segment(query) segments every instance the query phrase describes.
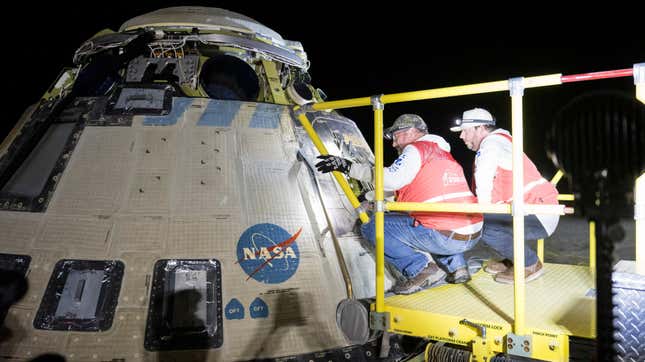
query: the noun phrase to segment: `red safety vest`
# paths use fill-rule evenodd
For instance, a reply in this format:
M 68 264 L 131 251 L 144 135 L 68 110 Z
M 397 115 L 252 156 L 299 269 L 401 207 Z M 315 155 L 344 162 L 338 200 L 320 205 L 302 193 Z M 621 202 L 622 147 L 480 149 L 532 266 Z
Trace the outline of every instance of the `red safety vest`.
M 524 177 L 524 202 L 530 204 L 558 204 L 557 196 L 558 192 L 554 185 L 544 179 L 532 161 L 524 153 L 523 157 Z M 498 166 L 494 178 L 491 199 L 491 203 L 510 203 L 513 197 L 512 170 L 506 170 Z M 504 137 L 512 143 L 512 137 L 506 134 L 494 133 L 490 135 L 495 135 Z
M 450 153 L 440 148 L 435 142 L 419 141 L 410 144 L 418 150 L 421 160 L 421 168 L 411 183 L 396 191 L 397 202 L 438 202 L 461 203 L 477 203 L 476 199 L 468 186 L 461 166 L 454 159 Z M 473 214 L 438 212 L 411 212 L 411 216 L 426 227 L 439 230 L 452 230 L 483 221 L 481 214 Z

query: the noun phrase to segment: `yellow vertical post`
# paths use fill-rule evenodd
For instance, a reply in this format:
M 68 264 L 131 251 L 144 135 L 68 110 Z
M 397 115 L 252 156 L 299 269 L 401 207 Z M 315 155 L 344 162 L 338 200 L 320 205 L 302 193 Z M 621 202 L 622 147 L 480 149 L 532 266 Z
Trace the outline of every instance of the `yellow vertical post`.
M 384 201 L 383 178 L 383 105 L 381 101 L 381 96 L 374 96 L 372 99 L 374 114 L 374 140 L 375 168 L 375 211 L 374 215 L 375 227 L 375 243 L 376 265 L 376 286 L 375 290 L 376 294 L 376 303 L 375 308 L 376 313 L 384 313 Z
M 636 90 L 636 98 L 640 101 L 645 104 L 645 63 L 637 63 L 639 64 L 634 64 L 633 68 L 633 72 L 634 82 Z
M 634 193 L 635 197 L 635 204 L 634 215 L 635 223 L 636 267 L 636 274 L 645 275 L 645 247 L 643 238 L 645 234 L 645 173 L 640 175 L 636 180 Z
M 595 237 L 596 230 L 596 226 L 595 221 L 589 221 L 589 269 L 592 275 L 593 280 L 595 285 L 596 260 L 596 235 Z
M 513 195 L 512 212 L 513 220 L 514 272 L 514 334 L 519 335 L 524 335 L 525 309 L 525 281 L 524 274 L 525 270 L 524 253 L 524 194 L 523 190 L 524 186 L 523 167 L 523 119 L 522 100 L 524 87 L 523 84 L 523 77 L 509 79 L 509 85 L 512 107 L 512 133 L 513 137 L 512 152 L 513 178 Z

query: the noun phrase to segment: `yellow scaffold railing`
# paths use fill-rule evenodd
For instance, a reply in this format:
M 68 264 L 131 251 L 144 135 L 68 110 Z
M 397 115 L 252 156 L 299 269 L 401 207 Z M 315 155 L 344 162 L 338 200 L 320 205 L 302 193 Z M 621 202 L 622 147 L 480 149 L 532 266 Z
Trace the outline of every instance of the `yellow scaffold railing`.
M 523 116 L 522 101 L 524 89 L 574 82 L 608 78 L 634 76 L 638 99 L 645 102 L 642 96 L 645 85 L 645 63 L 636 64 L 633 68 L 565 76 L 558 74 L 530 77 L 520 77 L 507 80 L 384 95 L 318 103 L 295 108 L 295 112 L 306 131 L 321 154 L 329 154 L 307 118 L 307 112 L 365 106 L 372 106 L 374 113 L 375 194 L 374 204 L 376 257 L 376 292 L 375 311 L 377 315 L 384 313 L 384 211 L 434 211 L 464 213 L 494 213 L 513 214 L 514 267 L 514 315 L 513 332 L 517 335 L 525 335 L 524 225 L 524 216 L 528 214 L 564 214 L 564 205 L 528 205 L 524 203 L 523 192 L 523 167 L 513 167 L 513 203 L 509 205 L 493 205 L 438 203 L 427 204 L 421 203 L 385 202 L 383 187 L 383 110 L 385 104 L 505 91 L 509 91 L 511 98 L 512 118 L 511 131 L 514 136 L 512 146 L 512 165 L 522 165 L 523 153 Z M 334 176 L 354 207 L 359 210 L 360 203 L 352 191 L 343 174 L 335 171 Z M 364 224 L 370 220 L 368 216 L 362 209 L 359 214 L 361 220 Z M 637 266 L 637 270 L 645 270 L 642 266 Z M 642 259 L 636 263 L 643 263 Z

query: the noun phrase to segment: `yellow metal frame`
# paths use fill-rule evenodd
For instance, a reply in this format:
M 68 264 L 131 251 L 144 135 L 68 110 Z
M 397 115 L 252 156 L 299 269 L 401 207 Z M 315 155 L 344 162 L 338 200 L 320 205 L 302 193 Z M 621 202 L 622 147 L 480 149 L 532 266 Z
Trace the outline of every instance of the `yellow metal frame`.
M 287 100 L 285 92 L 282 88 L 280 81 L 280 76 L 276 66 L 275 62 L 264 59 L 262 59 L 262 63 L 265 70 L 267 80 L 269 83 L 269 87 L 274 103 L 278 104 L 287 105 L 289 104 L 289 101 Z
M 411 310 L 395 309 L 389 309 L 386 305 L 386 311 L 394 315 L 390 332 L 400 334 L 426 338 L 432 340 L 439 341 L 471 348 L 473 357 L 472 361 L 484 361 L 488 360 L 497 354 L 507 352 L 507 335 L 512 332 L 510 325 L 501 324 L 475 320 L 469 321 L 486 327 L 486 333 L 484 338 L 477 329 L 462 322 L 463 318 L 432 313 L 418 314 Z M 568 361 L 569 355 L 569 337 L 564 334 L 556 335 L 551 332 L 537 329 L 527 329 L 527 334 L 531 335 L 533 348 L 532 357 L 550 361 Z M 422 336 L 414 333 L 418 325 L 423 325 L 426 333 Z
M 374 110 L 375 197 L 376 288 L 376 298 L 372 311 L 390 322 L 376 327 L 397 333 L 418 336 L 463 345 L 470 345 L 472 349 L 487 358 L 505 350 L 504 343 L 498 342 L 512 330 L 508 327 L 502 327 L 483 338 L 475 333 L 471 327 L 460 324 L 458 318 L 438 314 L 432 315 L 397 311 L 397 317 L 391 317 L 389 308 L 384 300 L 384 211 L 437 211 L 467 213 L 478 212 L 511 214 L 513 218 L 514 248 L 514 315 L 512 332 L 517 336 L 534 335 L 531 357 L 545 360 L 566 361 L 569 356 L 567 335 L 550 335 L 546 332 L 533 330 L 525 328 L 524 229 L 524 215 L 539 213 L 564 214 L 564 205 L 525 205 L 523 199 L 523 167 L 513 167 L 513 203 L 509 205 L 492 205 L 435 203 L 431 204 L 419 203 L 385 202 L 383 187 L 383 109 L 385 104 L 505 91 L 509 91 L 511 97 L 513 146 L 512 157 L 514 165 L 523 163 L 523 114 L 522 101 L 524 89 L 562 84 L 560 74 L 547 75 L 433 89 L 317 103 L 302 109 L 298 107 L 294 108 L 299 120 L 321 154 L 329 154 L 306 117 L 306 112 L 347 108 L 372 105 Z M 343 175 L 337 171 L 332 173 L 353 206 L 358 209 L 360 204 Z M 358 215 L 364 224 L 370 219 L 363 210 Z M 563 195 L 559 200 L 572 200 L 574 195 Z M 642 81 L 638 81 L 637 90 L 642 90 Z M 554 178 L 556 183 L 562 175 L 558 174 Z M 430 336 L 419 331 L 432 331 Z M 455 340 L 455 335 L 465 336 Z

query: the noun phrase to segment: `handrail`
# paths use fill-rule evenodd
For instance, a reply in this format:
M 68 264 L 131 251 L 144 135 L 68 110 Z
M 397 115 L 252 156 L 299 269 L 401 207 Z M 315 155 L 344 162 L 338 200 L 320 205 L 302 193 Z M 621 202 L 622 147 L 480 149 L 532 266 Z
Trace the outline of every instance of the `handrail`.
M 468 95 L 486 93 L 509 90 L 508 81 L 497 81 L 493 82 L 489 82 L 457 86 L 399 93 L 383 95 L 379 98 L 383 104 L 404 102 Z M 344 100 L 316 103 L 311 106 L 315 110 L 324 110 L 348 108 L 371 105 L 371 97 L 362 97 Z M 560 84 L 561 74 L 548 75 L 525 78 L 525 88 L 539 87 Z
M 376 262 L 375 274 L 376 310 L 384 311 L 384 296 L 385 292 L 384 285 L 384 203 L 383 171 L 383 104 L 379 96 L 371 97 L 374 113 L 374 149 L 375 155 L 380 155 L 375 158 L 375 206 L 374 210 L 375 240 Z
M 524 202 L 523 131 L 523 116 L 522 101 L 524 90 L 524 78 L 513 78 L 509 80 L 509 87 L 511 99 L 512 119 L 511 133 L 514 135 L 512 145 L 512 160 L 513 170 L 512 174 L 513 196 L 512 207 L 513 229 L 513 249 L 514 253 L 513 258 L 514 284 L 514 326 L 513 330 L 516 335 L 524 335 L 525 305 L 525 291 L 524 234 L 525 230 L 524 219 L 525 215 Z
M 313 110 L 328 110 L 373 105 L 374 109 L 375 194 L 376 262 L 376 291 L 375 312 L 381 315 L 384 311 L 384 279 L 381 274 L 384 269 L 384 256 L 383 225 L 385 206 L 390 210 L 415 211 L 427 208 L 416 203 L 385 203 L 383 196 L 383 104 L 420 100 L 495 92 L 508 90 L 511 97 L 512 119 L 511 132 L 514 136 L 512 153 L 513 165 L 523 165 L 523 128 L 522 97 L 525 88 L 541 87 L 579 81 L 634 76 L 635 80 L 637 95 L 642 95 L 645 63 L 634 65 L 633 69 L 628 69 L 564 76 L 557 74 L 523 78 L 513 78 L 507 81 L 498 81 L 393 94 L 374 97 L 366 97 L 319 103 L 306 106 Z M 520 335 L 524 333 L 525 280 L 524 275 L 524 215 L 536 213 L 535 206 L 554 206 L 552 205 L 525 205 L 523 199 L 523 167 L 513 167 L 513 201 L 511 205 L 501 205 L 498 213 L 513 214 L 514 254 L 514 333 Z M 486 212 L 497 205 L 459 204 L 460 211 L 456 211 L 453 204 L 432 204 L 432 211 L 471 212 Z M 304 112 L 295 107 L 299 119 L 321 154 L 327 154 L 327 151 L 308 121 Z M 359 202 L 344 178 L 339 172 L 332 172 L 354 207 L 358 208 Z M 364 224 L 370 218 L 361 210 L 360 216 Z

